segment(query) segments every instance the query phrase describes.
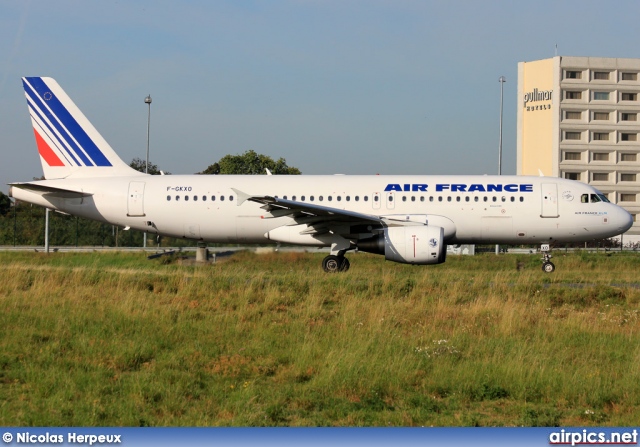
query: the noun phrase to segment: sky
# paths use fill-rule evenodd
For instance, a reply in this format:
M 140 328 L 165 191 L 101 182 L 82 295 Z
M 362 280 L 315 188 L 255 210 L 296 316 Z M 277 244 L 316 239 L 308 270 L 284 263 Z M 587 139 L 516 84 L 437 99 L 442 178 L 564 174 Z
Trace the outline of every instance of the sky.
M 226 155 L 254 151 L 285 160 L 307 174 L 495 174 L 498 170 L 500 99 L 499 77 L 504 75 L 503 174 L 516 174 L 516 118 L 517 62 L 549 58 L 557 55 L 640 58 L 639 33 L 640 2 L 629 0 L 611 2 L 542 0 L 538 1 L 286 0 L 245 1 L 87 0 L 1 0 L 0 13 L 0 190 L 7 194 L 9 182 L 30 180 L 43 175 L 20 78 L 24 76 L 53 76 L 125 162 L 145 157 L 148 109 L 143 99 L 151 94 L 150 162 L 176 175 L 197 173 Z

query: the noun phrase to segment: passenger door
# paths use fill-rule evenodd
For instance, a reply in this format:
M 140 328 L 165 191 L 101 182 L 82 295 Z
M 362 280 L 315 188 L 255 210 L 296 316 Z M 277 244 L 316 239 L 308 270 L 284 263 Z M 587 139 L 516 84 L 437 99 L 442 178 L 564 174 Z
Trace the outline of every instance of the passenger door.
M 557 184 L 553 183 L 542 183 L 541 194 L 542 204 L 541 213 L 541 217 L 546 218 L 556 218 L 559 216 L 558 211 L 558 205 Z
M 130 182 L 129 187 L 127 201 L 127 216 L 134 217 L 140 217 L 145 216 L 144 209 L 144 194 L 145 182 Z

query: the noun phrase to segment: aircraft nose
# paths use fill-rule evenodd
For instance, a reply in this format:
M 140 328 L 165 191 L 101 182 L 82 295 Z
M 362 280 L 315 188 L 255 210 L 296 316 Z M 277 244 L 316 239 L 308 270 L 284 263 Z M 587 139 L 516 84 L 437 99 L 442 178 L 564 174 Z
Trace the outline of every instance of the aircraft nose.
M 618 229 L 620 234 L 625 232 L 630 229 L 633 224 L 633 218 L 631 214 L 624 209 L 619 206 L 617 212 L 615 215 L 615 224 Z

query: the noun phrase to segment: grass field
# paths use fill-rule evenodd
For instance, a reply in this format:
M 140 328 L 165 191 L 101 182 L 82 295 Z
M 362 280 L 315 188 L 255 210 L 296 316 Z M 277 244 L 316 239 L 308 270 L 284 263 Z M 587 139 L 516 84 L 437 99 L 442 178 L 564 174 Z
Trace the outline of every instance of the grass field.
M 352 255 L 349 273 L 329 275 L 320 270 L 322 255 L 277 253 L 266 255 L 243 253 L 209 266 L 184 266 L 167 259 L 147 262 L 143 254 L 72 254 L 0 253 L 0 425 L 11 426 L 472 426 L 637 425 L 640 420 L 640 277 L 640 256 L 631 253 L 556 255 L 556 273 L 543 274 L 538 256 L 521 255 L 450 257 L 444 265 L 417 267 L 386 262 L 380 257 L 364 254 Z

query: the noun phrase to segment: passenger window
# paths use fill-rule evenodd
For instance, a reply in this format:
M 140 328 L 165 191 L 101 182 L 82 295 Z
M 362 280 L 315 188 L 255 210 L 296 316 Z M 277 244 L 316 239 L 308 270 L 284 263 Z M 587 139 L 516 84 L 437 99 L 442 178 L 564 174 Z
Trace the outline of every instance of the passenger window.
M 466 196 L 465 199 L 466 202 L 469 202 L 470 201 L 470 197 L 468 196 Z
M 457 202 L 460 202 L 461 200 L 460 196 L 457 196 L 456 199 Z
M 493 196 L 492 201 L 495 202 L 497 201 L 497 197 L 495 196 Z
M 483 199 L 486 203 L 488 201 L 488 197 L 486 196 L 485 195 Z
M 388 199 L 391 203 L 393 200 L 393 196 L 390 195 L 388 198 Z
M 229 196 L 229 201 L 233 201 L 233 196 L 231 196 L 233 195 Z
M 379 201 L 379 197 L 377 196 L 378 195 L 374 196 L 374 201 L 377 202 Z
M 363 199 L 365 202 L 368 202 L 369 198 L 368 200 L 368 196 L 364 196 Z
M 202 198 L 203 201 L 206 201 L 207 200 L 207 196 L 205 195 L 203 195 Z
M 323 201 L 323 196 L 319 196 L 319 201 Z
M 520 202 L 524 202 L 524 197 L 521 196 L 520 198 Z
M 439 196 L 438 199 L 439 202 L 442 202 L 443 201 L 443 197 L 441 196 Z
M 350 201 L 350 196 L 346 196 L 346 201 Z
M 502 202 L 506 202 L 506 197 L 504 196 L 502 196 Z
M 301 201 L 305 201 L 305 196 L 303 196 L 305 195 L 301 196 Z
M 448 203 L 449 202 L 453 201 L 452 200 L 452 199 L 449 195 L 447 198 Z
M 285 200 L 287 200 L 287 195 L 284 195 L 283 198 Z
M 406 202 L 406 196 L 403 196 L 402 199 L 403 202 Z
M 169 194 L 167 197 L 167 201 L 170 201 L 171 200 L 171 196 Z
M 295 201 L 296 201 L 296 196 L 295 195 L 291 197 L 293 198 L 290 200 Z
M 215 201 L 216 199 L 215 195 L 214 197 L 213 195 L 211 198 L 212 201 Z
M 415 202 L 415 196 L 412 196 L 411 199 L 412 202 Z
M 355 196 L 355 201 L 359 201 L 359 196 Z
M 198 197 L 195 195 L 194 194 L 193 200 L 196 201 L 198 200 Z
M 429 199 L 430 202 L 433 202 L 434 199 L 433 196 L 430 196 Z
M 184 201 L 188 201 L 189 200 L 189 196 L 185 195 L 184 199 L 186 200 Z
M 180 196 L 178 195 L 176 195 L 175 200 L 178 201 L 180 200 Z
M 474 199 L 475 202 L 478 202 L 479 201 L 479 197 L 477 196 L 475 196 Z
M 341 196 L 337 196 L 337 201 L 341 201 Z
M 515 202 L 515 198 L 513 195 L 510 200 L 512 201 L 510 202 Z
M 332 201 L 332 196 L 328 196 L 328 201 Z
M 312 196 L 314 195 L 310 196 L 310 201 L 314 201 L 314 196 Z
M 224 201 L 224 197 L 222 194 L 220 197 L 220 201 Z
M 420 199 L 421 202 L 424 202 L 425 201 L 425 197 L 423 196 L 421 196 Z

